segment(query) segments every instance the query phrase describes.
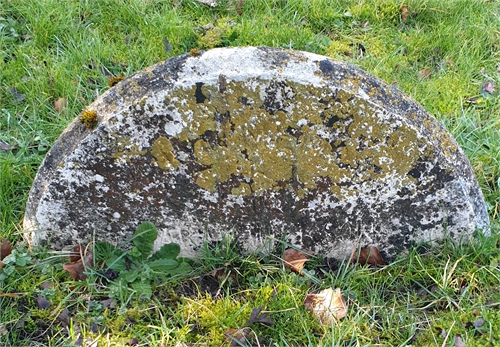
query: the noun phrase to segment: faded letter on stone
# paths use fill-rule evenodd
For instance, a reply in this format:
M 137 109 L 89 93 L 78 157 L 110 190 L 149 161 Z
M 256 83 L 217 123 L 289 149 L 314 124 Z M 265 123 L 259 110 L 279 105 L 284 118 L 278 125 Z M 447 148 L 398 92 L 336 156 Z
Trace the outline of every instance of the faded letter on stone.
M 79 116 L 64 132 L 47 155 L 33 184 L 26 211 L 25 226 L 33 244 L 49 244 L 53 248 L 59 249 L 96 238 L 118 243 L 130 238 L 135 228 L 143 221 L 152 221 L 160 229 L 156 247 L 171 242 L 180 243 L 183 255 L 193 255 L 202 243 L 221 240 L 229 232 L 246 251 L 269 249 L 276 239 L 331 257 L 349 256 L 355 247 L 374 246 L 391 256 L 417 242 L 438 239 L 448 234 L 456 239 L 469 237 L 476 229 L 488 230 L 488 218 L 482 194 L 466 157 L 450 134 L 414 101 L 396 89 L 356 68 L 315 54 L 260 47 L 212 49 L 195 57 L 186 55 L 170 59 L 139 72 L 110 89 L 83 111 L 97 115 L 97 124 L 83 124 Z

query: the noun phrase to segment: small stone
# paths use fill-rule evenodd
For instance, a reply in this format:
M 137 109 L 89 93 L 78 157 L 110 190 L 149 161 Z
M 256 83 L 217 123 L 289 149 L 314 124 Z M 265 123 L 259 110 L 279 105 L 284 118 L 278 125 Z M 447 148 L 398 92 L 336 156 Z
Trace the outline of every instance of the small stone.
M 488 234 L 489 222 L 483 197 L 468 160 L 454 139 L 439 122 L 414 101 L 395 88 L 352 66 L 310 53 L 261 47 L 242 47 L 201 51 L 173 58 L 132 75 L 107 91 L 86 109 L 80 117 L 88 129 L 83 128 L 78 119 L 71 123 L 48 153 L 33 183 L 23 223 L 32 244 L 49 244 L 50 248 L 63 249 L 98 238 L 119 244 L 130 239 L 136 227 L 143 221 L 152 221 L 160 232 L 155 247 L 172 242 L 180 244 L 182 256 L 194 256 L 202 242 L 220 241 L 226 233 L 233 233 L 235 242 L 248 252 L 270 250 L 277 239 L 326 257 L 339 259 L 350 256 L 353 249 L 372 247 L 383 250 L 386 261 L 415 243 L 439 239 L 447 235 L 460 239 L 470 237 L 478 227 Z

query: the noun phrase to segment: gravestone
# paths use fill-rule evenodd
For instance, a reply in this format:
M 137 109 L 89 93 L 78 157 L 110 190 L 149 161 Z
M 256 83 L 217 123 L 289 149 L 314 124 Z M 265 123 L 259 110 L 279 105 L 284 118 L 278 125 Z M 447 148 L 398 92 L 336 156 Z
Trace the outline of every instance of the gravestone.
M 171 241 L 180 244 L 184 256 L 192 256 L 203 242 L 219 241 L 228 233 L 246 251 L 265 250 L 282 240 L 325 256 L 340 258 L 350 255 L 355 247 L 375 246 L 391 257 L 416 242 L 440 239 L 447 235 L 456 239 L 467 238 L 478 228 L 487 233 L 489 222 L 483 197 L 467 158 L 452 137 L 441 124 L 414 101 L 395 88 L 352 66 L 310 53 L 261 47 L 217 49 L 173 58 L 138 72 L 110 89 L 89 106 L 71 123 L 48 153 L 34 181 L 28 202 L 24 225 L 32 244 L 47 244 L 57 250 L 96 238 L 116 243 L 129 239 L 142 221 L 152 221 L 160 230 L 155 248 Z

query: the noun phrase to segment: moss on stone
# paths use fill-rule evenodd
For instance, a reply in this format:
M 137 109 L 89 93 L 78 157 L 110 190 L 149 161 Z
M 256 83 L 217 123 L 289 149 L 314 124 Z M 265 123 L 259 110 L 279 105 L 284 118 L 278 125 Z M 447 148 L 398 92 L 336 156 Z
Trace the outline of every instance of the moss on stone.
M 81 123 L 82 123 L 90 130 L 94 129 L 98 123 L 98 119 L 96 111 L 92 110 L 86 110 L 82 112 L 80 119 Z

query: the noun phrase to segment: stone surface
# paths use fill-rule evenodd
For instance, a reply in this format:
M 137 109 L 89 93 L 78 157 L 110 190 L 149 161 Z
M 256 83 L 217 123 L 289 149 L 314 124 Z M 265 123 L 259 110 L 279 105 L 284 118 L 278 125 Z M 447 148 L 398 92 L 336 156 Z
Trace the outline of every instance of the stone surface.
M 35 179 L 29 199 L 24 223 L 32 244 L 49 243 L 52 248 L 61 249 L 94 238 L 117 242 L 130 238 L 136 226 L 146 220 L 154 222 L 160 231 L 156 247 L 169 242 L 180 243 L 184 255 L 193 255 L 203 241 L 218 241 L 229 232 L 246 251 L 267 250 L 279 239 L 324 255 L 339 258 L 350 255 L 354 247 L 376 246 L 389 257 L 417 242 L 438 239 L 447 233 L 457 239 L 470 236 L 477 227 L 488 233 L 488 218 L 483 198 L 469 163 L 456 142 L 440 123 L 411 99 L 393 87 L 352 66 L 310 53 L 258 47 L 216 49 L 202 52 L 197 56 L 184 55 L 152 66 L 128 78 L 106 92 L 87 108 L 85 115 L 97 113 L 97 126 L 91 130 L 77 118 L 63 133 L 47 155 Z

